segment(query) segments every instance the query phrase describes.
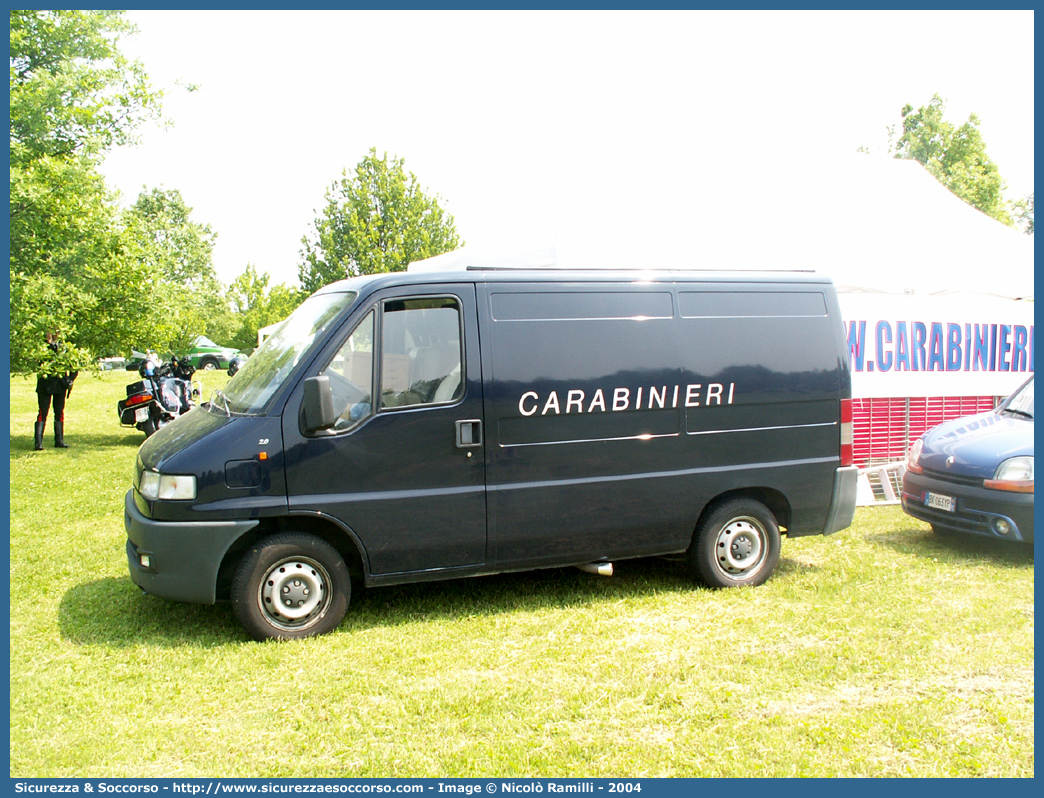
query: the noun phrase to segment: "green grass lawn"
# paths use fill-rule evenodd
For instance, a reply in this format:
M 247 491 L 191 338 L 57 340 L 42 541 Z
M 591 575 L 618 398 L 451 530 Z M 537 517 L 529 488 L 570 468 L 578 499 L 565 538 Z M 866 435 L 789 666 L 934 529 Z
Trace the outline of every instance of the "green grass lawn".
M 184 606 L 145 596 L 129 581 L 124 551 L 123 500 L 142 433 L 119 427 L 115 409 L 131 374 L 81 375 L 66 410 L 67 451 L 54 450 L 49 419 L 45 452 L 32 452 L 35 381 L 11 378 L 11 777 L 719 776 L 1033 776 L 1033 551 L 977 540 L 941 539 L 897 508 L 860 508 L 853 527 L 833 536 L 786 540 L 776 575 L 760 588 L 712 591 L 694 587 L 681 564 L 656 560 L 621 562 L 611 579 L 565 569 L 370 590 L 354 598 L 345 622 L 329 636 L 288 644 L 250 642 L 227 606 Z M 205 375 L 206 393 L 227 378 L 220 372 Z

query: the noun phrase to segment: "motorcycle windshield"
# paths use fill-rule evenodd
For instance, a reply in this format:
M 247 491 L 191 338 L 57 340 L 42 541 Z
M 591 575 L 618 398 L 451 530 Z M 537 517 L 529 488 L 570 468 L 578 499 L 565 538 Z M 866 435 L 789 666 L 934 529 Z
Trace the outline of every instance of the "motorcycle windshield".
M 294 311 L 243 365 L 221 391 L 221 399 L 215 409 L 241 415 L 254 415 L 263 413 L 268 402 L 291 374 L 299 362 L 307 357 L 328 326 L 353 304 L 358 293 L 347 292 L 312 295 Z

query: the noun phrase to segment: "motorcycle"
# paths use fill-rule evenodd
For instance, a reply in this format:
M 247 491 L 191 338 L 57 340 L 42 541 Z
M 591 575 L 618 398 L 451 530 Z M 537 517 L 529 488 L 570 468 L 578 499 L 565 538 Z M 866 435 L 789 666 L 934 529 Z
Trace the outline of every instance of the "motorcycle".
M 201 382 L 192 380 L 195 369 L 188 357 L 162 362 L 153 353 L 138 367 L 142 380 L 126 386 L 127 398 L 118 402 L 118 410 L 121 426 L 138 428 L 148 438 L 158 429 L 193 408 L 201 393 Z

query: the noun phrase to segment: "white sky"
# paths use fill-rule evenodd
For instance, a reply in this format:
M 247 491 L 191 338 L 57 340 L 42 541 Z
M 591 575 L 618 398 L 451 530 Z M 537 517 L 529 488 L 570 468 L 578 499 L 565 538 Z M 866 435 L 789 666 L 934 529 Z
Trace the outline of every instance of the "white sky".
M 467 244 L 484 249 L 519 248 L 570 241 L 610 260 L 680 259 L 693 265 L 728 239 L 759 237 L 784 224 L 815 227 L 818 209 L 839 199 L 820 196 L 811 177 L 863 145 L 884 151 L 887 125 L 898 125 L 903 104 L 924 105 L 936 91 L 945 99 L 947 120 L 960 124 L 973 112 L 1013 200 L 1034 190 L 1033 12 L 595 12 L 131 11 L 141 33 L 120 43 L 125 53 L 143 61 L 155 85 L 167 91 L 163 109 L 173 128 L 145 128 L 140 145 L 112 152 L 102 171 L 130 204 L 144 186 L 181 190 L 197 221 L 207 223 L 219 234 L 214 265 L 226 283 L 251 263 L 278 282 L 296 282 L 301 240 L 324 203 L 325 188 L 374 148 L 402 158 L 430 194 L 438 194 Z M 199 84 L 197 92 L 180 90 L 174 82 Z

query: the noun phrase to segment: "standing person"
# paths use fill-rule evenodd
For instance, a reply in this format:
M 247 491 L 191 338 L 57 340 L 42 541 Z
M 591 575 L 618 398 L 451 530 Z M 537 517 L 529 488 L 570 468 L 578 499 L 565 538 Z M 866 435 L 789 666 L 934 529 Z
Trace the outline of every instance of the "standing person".
M 53 403 L 54 417 L 54 444 L 56 448 L 69 448 L 64 439 L 64 410 L 66 399 L 71 393 L 71 387 L 78 373 L 74 371 L 64 374 L 52 374 L 38 373 L 37 388 L 39 412 L 34 431 L 34 450 L 43 450 L 43 435 L 49 408 Z M 55 356 L 59 353 L 60 347 L 56 334 L 48 332 L 45 337 L 48 347 Z

